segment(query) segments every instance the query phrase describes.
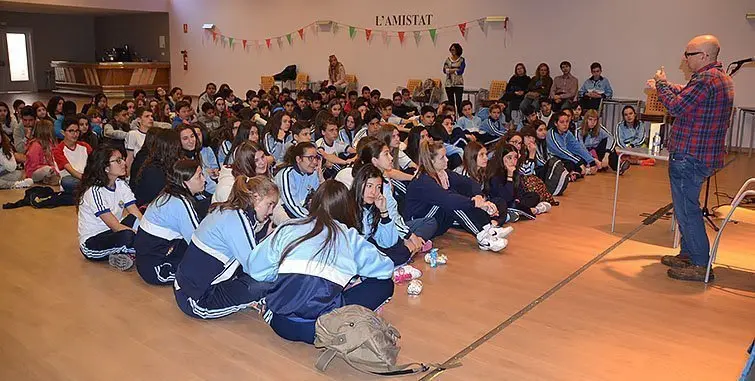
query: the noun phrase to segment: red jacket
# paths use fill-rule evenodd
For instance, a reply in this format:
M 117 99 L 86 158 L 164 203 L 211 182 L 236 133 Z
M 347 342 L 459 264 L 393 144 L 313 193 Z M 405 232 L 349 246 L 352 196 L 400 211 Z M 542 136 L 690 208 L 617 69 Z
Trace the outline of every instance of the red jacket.
M 51 152 L 45 153 L 41 143 L 35 139 L 36 140 L 31 140 L 27 146 L 25 168 L 25 174 L 27 178 L 31 178 L 33 173 L 40 168 L 44 166 L 49 166 L 56 170 L 52 152 Z M 52 151 L 53 144 L 50 145 Z

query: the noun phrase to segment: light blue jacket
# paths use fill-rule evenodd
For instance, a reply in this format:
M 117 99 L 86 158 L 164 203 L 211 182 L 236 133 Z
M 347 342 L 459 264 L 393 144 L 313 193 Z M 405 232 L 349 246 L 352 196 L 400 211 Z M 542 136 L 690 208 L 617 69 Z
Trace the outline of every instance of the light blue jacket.
M 601 125 L 599 129 L 598 136 L 593 136 L 589 133 L 583 137 L 580 132 L 578 137 L 582 142 L 584 146 L 587 150 L 594 149 L 605 139 L 607 139 L 606 148 L 609 152 L 613 151 L 616 145 L 615 141 L 613 137 L 605 127 Z
M 206 185 L 205 189 L 209 194 L 214 194 L 217 186 L 217 182 L 215 180 L 211 179 L 209 171 L 213 169 L 220 169 L 219 164 L 214 152 L 210 147 L 203 147 L 200 152 L 201 162 L 202 160 L 203 171 L 206 178 Z
M 465 117 L 467 116 L 462 116 L 458 119 L 456 123 L 456 127 L 460 128 L 468 132 L 481 132 L 480 127 L 483 121 L 478 117 L 473 115 L 471 118 Z
M 604 99 L 607 98 L 612 98 L 613 92 L 610 83 L 607 78 L 601 76 L 598 80 L 594 80 L 591 76 L 584 82 L 579 91 L 579 98 L 583 97 L 588 91 L 594 90 L 602 94 Z
M 318 173 L 306 174 L 300 171 L 296 165 L 282 168 L 276 175 L 274 180 L 279 189 L 281 198 L 281 204 L 288 215 L 292 218 L 302 218 L 307 217 L 309 213 L 305 203 L 310 194 L 315 192 L 320 185 Z
M 552 154 L 564 160 L 567 160 L 575 164 L 582 160 L 586 163 L 591 163 L 595 160 L 592 156 L 578 140 L 574 135 L 568 131 L 564 132 L 563 134 L 559 133 L 557 128 L 553 128 L 548 131 L 546 138 L 548 151 Z
M 372 224 L 373 220 L 372 215 L 370 212 L 374 205 L 364 206 L 362 211 L 363 215 L 362 222 L 362 234 L 367 238 L 373 238 L 378 247 L 385 248 L 389 248 L 395 245 L 398 241 L 398 231 L 390 216 L 386 218 L 381 218 L 375 230 L 372 230 Z
M 182 197 L 178 197 L 162 194 L 149 204 L 140 223 L 139 230 L 143 230 L 156 237 L 169 241 L 181 238 L 188 244 L 195 230 L 199 224 L 199 218 L 191 202 Z
M 646 130 L 647 126 L 645 123 L 639 122 L 636 127 L 631 127 L 623 120 L 618 123 L 614 129 L 613 135 L 618 146 L 622 148 L 633 147 L 639 147 L 645 145 L 648 134 Z
M 272 136 L 270 132 L 264 135 L 264 146 L 267 153 L 271 155 L 275 160 L 278 163 L 282 162 L 285 155 L 286 149 L 290 144 L 293 140 L 293 135 L 290 133 L 285 136 L 283 141 L 281 141 Z

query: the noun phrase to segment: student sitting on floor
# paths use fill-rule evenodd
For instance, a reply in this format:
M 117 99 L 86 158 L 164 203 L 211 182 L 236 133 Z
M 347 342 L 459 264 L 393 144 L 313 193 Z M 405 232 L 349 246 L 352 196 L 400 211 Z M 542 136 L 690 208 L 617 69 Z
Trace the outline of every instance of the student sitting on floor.
M 35 184 L 54 185 L 58 185 L 60 181 L 60 177 L 57 171 L 52 151 L 55 145 L 55 142 L 52 122 L 45 120 L 36 121 L 32 133 L 32 139 L 28 142 L 26 150 L 25 172 L 26 178 L 30 178 Z
M 23 158 L 23 154 L 16 153 L 8 135 L 4 131 L 0 131 L 0 189 L 17 189 L 30 187 L 34 182 L 30 179 L 24 179 L 24 172 L 17 169 L 17 160 Z
M 292 140 L 284 146 L 287 151 L 290 147 L 302 142 L 312 142 L 312 133 L 310 125 L 308 122 L 298 121 L 293 124 L 291 128 L 291 132 Z
M 504 142 L 514 147 L 518 154 L 517 170 L 519 177 L 519 182 L 524 192 L 533 192 L 537 193 L 541 201 L 546 202 L 552 205 L 559 205 L 559 202 L 555 200 L 544 181 L 538 176 L 536 171 L 537 165 L 537 152 L 536 137 L 525 137 L 521 132 L 511 131 L 505 137 Z
M 570 173 L 570 177 L 573 182 L 580 176 L 595 174 L 601 165 L 584 147 L 569 130 L 570 117 L 563 111 L 556 114 L 556 128 L 549 129 L 546 139 L 549 153 L 560 158 Z
M 406 148 L 404 151 L 409 158 L 415 166 L 417 165 L 419 152 L 420 143 L 432 139 L 430 136 L 427 128 L 421 125 L 418 125 L 411 128 L 407 140 Z
M 259 271 L 247 265 L 257 256 L 265 256 L 267 251 L 254 251 L 271 231 L 270 215 L 278 199 L 278 189 L 268 178 L 261 176 L 250 178 L 241 175 L 235 181 L 228 201 L 213 205 L 209 214 L 199 225 L 194 234 L 175 275 L 174 292 L 178 307 L 188 316 L 204 319 L 221 318 L 249 307 L 260 309 L 260 302 L 264 297 L 272 284 L 264 282 L 271 277 L 261 276 Z
M 395 264 L 358 232 L 357 206 L 345 185 L 333 180 L 327 180 L 312 196 L 310 214 L 307 218 L 292 220 L 277 228 L 273 234 L 259 245 L 243 264 L 244 268 L 259 279 L 274 280 L 274 285 L 267 294 L 265 319 L 276 333 L 284 339 L 312 344 L 314 340 L 316 319 L 320 316 L 345 305 L 357 304 L 374 311 L 388 301 L 393 294 L 394 285 L 391 278 Z M 346 290 L 350 280 L 358 275 L 360 281 Z
M 517 167 L 519 162 L 519 155 L 515 147 L 502 141 L 496 147 L 487 169 L 486 190 L 489 197 L 496 205 L 502 205 L 515 212 L 519 218 L 534 219 L 536 215 L 548 212 L 551 206 L 548 202 L 541 202 L 538 193 L 526 191 Z
M 217 186 L 217 180 L 219 176 L 220 167 L 214 152 L 209 145 L 209 134 L 207 129 L 199 122 L 192 125 L 194 129 L 197 139 L 197 146 L 199 150 L 199 156 L 206 180 L 205 191 L 209 194 L 214 194 Z
M 162 190 L 166 183 L 165 174 L 171 171 L 174 163 L 181 158 L 182 152 L 182 147 L 178 131 L 174 130 L 154 129 L 158 132 L 155 137 L 154 148 L 149 152 L 147 157 L 138 172 L 132 174 L 134 188 L 133 189 L 137 202 L 137 207 L 144 208 L 156 198 Z
M 523 119 L 518 122 L 515 127 L 515 131 L 520 131 L 525 127 L 535 122 L 537 120 L 541 120 L 538 118 L 538 114 L 535 108 L 531 106 L 521 108 L 521 112 Z
M 224 165 L 220 172 L 217 185 L 216 190 L 212 198 L 212 203 L 223 202 L 227 200 L 234 182 L 237 177 L 241 176 L 252 177 L 260 175 L 270 178 L 269 168 L 264 151 L 258 144 L 250 141 L 245 141 L 236 147 L 232 154 L 234 158 L 233 162 L 230 166 Z
M 62 132 L 65 138 L 53 149 L 53 158 L 61 178 L 60 183 L 62 191 L 66 193 L 72 194 L 79 185 L 87 162 L 88 157 L 92 152 L 92 148 L 84 142 L 78 141 L 79 131 L 78 119 L 69 117 L 64 120 Z
M 231 145 L 225 144 L 228 148 L 227 150 L 223 148 L 224 155 L 223 156 L 223 161 L 218 163 L 225 165 L 231 165 L 234 160 L 234 155 L 232 154 L 239 145 L 246 141 L 250 141 L 255 142 L 255 138 L 258 138 L 257 127 L 248 121 L 241 121 L 237 123 L 233 123 L 239 127 L 234 127 L 234 137 L 230 144 Z M 221 155 L 219 154 L 219 160 Z
M 220 128 L 221 124 L 221 118 L 217 115 L 217 111 L 211 102 L 207 102 L 201 105 L 201 112 L 198 117 L 198 121 L 203 123 L 208 129 L 213 130 Z
M 336 119 L 330 115 L 323 122 L 323 130 L 322 137 L 316 141 L 315 145 L 317 146 L 319 155 L 322 155 L 325 162 L 323 173 L 325 179 L 333 178 L 342 168 L 353 163 L 356 157 L 354 148 L 339 140 L 338 137 L 339 133 Z
M 444 143 L 445 150 L 449 160 L 448 167 L 453 170 L 462 164 L 463 158 L 463 150 L 467 143 L 476 139 L 473 135 L 467 133 L 460 128 L 454 125 L 453 116 L 449 115 L 442 116 L 440 124 L 435 124 L 429 131 L 430 135 L 434 141 L 439 141 Z
M 523 138 L 524 144 L 528 154 L 525 160 L 534 160 L 535 164 L 534 169 L 535 175 L 545 183 L 547 191 L 553 196 L 562 195 L 569 183 L 569 172 L 563 164 L 561 159 L 548 153 L 546 138 L 548 133 L 545 123 L 538 120 L 531 125 L 522 129 L 521 133 Z M 535 151 L 534 157 L 532 157 L 531 151 Z M 557 202 L 553 202 L 552 205 L 557 205 Z
M 355 147 L 356 147 L 360 139 L 366 136 L 375 137 L 381 126 L 380 121 L 380 115 L 376 112 L 372 111 L 368 111 L 363 118 L 363 121 L 366 125 L 360 129 L 355 135 L 353 141 Z
M 492 137 L 486 144 L 490 145 L 493 144 L 499 140 L 501 136 L 505 135 L 508 130 L 507 124 L 505 122 L 505 117 L 502 116 L 502 109 L 500 105 L 496 103 L 487 108 L 484 114 L 486 116 L 482 120 L 480 128 L 484 133 Z M 481 117 L 482 111 L 477 114 Z
M 473 107 L 471 102 L 467 100 L 461 102 L 462 108 L 461 112 L 462 114 L 456 122 L 456 126 L 462 130 L 468 135 L 474 135 L 479 140 L 484 143 L 493 139 L 495 137 L 489 135 L 481 129 L 482 121 L 479 117 L 475 116 L 473 112 Z
M 287 145 L 290 144 L 293 139 L 291 131 L 292 118 L 290 113 L 283 111 L 275 113 L 266 127 L 268 131 L 265 135 L 263 141 L 263 146 L 266 152 L 274 158 L 276 163 L 281 163 L 284 159 Z
M 484 146 L 477 142 L 469 142 L 464 149 L 463 161 L 462 166 L 457 167 L 454 171 L 459 174 L 468 177 L 479 185 L 480 190 L 482 190 L 485 180 L 485 176 L 488 160 L 488 151 Z
M 420 151 L 420 164 L 417 179 L 411 182 L 408 187 L 404 215 L 409 221 L 429 217 L 434 217 L 438 225 L 436 236 L 443 234 L 456 222 L 463 228 L 476 236 L 479 248 L 483 250 L 501 251 L 508 243 L 505 238 L 513 229 L 509 227 L 503 228 L 491 224 L 491 216 L 496 216 L 498 212 L 496 207 L 491 201 L 486 201 L 481 191 L 473 192 L 479 186 L 468 178 L 447 170 L 448 159 L 442 142 L 438 142 L 432 143 L 422 143 Z
M 78 140 L 82 142 L 86 143 L 94 150 L 99 147 L 99 136 L 94 132 L 86 115 L 80 113 L 73 116 L 78 120 L 79 134 Z
M 648 135 L 646 124 L 639 121 L 634 106 L 628 105 L 622 109 L 623 120 L 616 125 L 613 132 L 613 137 L 616 143 L 619 148 L 625 148 L 644 147 L 648 145 Z M 627 158 L 632 164 L 655 165 L 655 160 L 651 158 L 643 160 L 631 157 Z
M 205 183 L 204 174 L 198 160 L 182 159 L 176 162 L 167 177 L 167 184 L 161 193 L 147 208 L 141 221 L 134 240 L 134 248 L 136 252 L 135 264 L 138 271 L 143 280 L 149 284 L 158 285 L 172 284 L 175 279 L 175 273 L 194 232 L 200 221 L 196 211 L 196 202 L 195 195 L 200 194 L 204 189 Z
M 124 155 L 119 149 L 105 145 L 89 156 L 76 197 L 78 213 L 78 230 L 80 250 L 87 260 L 108 260 L 110 265 L 120 270 L 125 271 L 133 266 L 135 228 L 142 215 L 136 205 L 134 194 L 122 178 L 126 175 L 126 167 Z
M 140 108 L 135 111 L 136 118 L 135 121 L 139 121 L 135 125 L 136 128 L 131 130 L 128 132 L 124 141 L 124 146 L 127 153 L 127 167 L 129 170 L 134 160 L 135 156 L 142 148 L 147 133 L 153 126 L 153 116 L 151 110 L 144 108 Z
M 613 137 L 603 125 L 599 121 L 599 115 L 596 110 L 590 109 L 585 113 L 584 120 L 580 127 L 579 138 L 588 152 L 594 153 L 594 157 L 601 162 L 601 168 L 604 169 L 609 167 L 615 171 L 618 169 L 622 175 L 631 165 L 628 161 L 623 161 L 619 169 L 618 164 L 618 156 L 614 150 L 616 143 Z
M 381 119 L 380 121 L 381 125 L 390 124 L 395 125 L 405 136 L 410 129 L 404 126 L 411 121 L 410 120 L 399 117 L 393 114 L 393 101 L 386 99 L 382 99 L 378 104 L 378 109 L 380 113 Z
M 342 127 L 338 132 L 338 139 L 345 144 L 350 147 L 355 148 L 356 144 L 354 142 L 355 135 L 358 131 L 362 124 L 362 120 L 360 112 L 357 110 L 352 110 L 346 115 L 344 119 L 344 123 Z
M 307 202 L 312 193 L 318 188 L 323 180 L 321 162 L 322 158 L 317 152 L 316 146 L 310 142 L 304 142 L 292 147 L 286 154 L 282 169 L 275 175 L 274 179 L 281 193 L 281 205 L 288 218 L 304 218 L 308 216 Z

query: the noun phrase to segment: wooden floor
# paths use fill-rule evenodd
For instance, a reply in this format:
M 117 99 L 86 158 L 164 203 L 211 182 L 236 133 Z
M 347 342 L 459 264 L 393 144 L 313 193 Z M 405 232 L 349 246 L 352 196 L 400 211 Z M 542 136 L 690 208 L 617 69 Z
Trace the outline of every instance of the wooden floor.
M 245 311 L 218 321 L 200 321 L 186 317 L 176 306 L 171 288 L 147 286 L 135 272 L 118 273 L 105 263 L 88 263 L 78 251 L 74 207 L 45 210 L 0 210 L 0 290 L 0 380 L 333 380 L 370 379 L 337 361 L 324 375 L 312 368 L 318 352 L 310 346 L 286 342 L 275 335 L 255 314 Z M 742 222 L 728 226 L 720 250 L 715 283 L 707 285 L 670 280 L 658 260 L 661 255 L 674 253 L 668 219 L 646 226 L 556 293 L 464 357 L 461 366 L 442 373 L 437 380 L 735 380 L 746 359 L 745 350 L 755 335 L 755 254 L 749 245 L 755 240 L 754 218 L 742 218 Z M 614 177 L 603 173 L 569 186 L 560 206 L 535 221 L 517 223 L 508 248 L 499 254 L 477 251 L 473 236 L 453 231 L 435 242 L 449 258 L 449 265 L 433 269 L 420 262 L 425 290 L 419 297 L 408 297 L 405 286 L 399 286 L 383 314 L 403 335 L 400 361 L 444 362 L 527 305 L 641 224 L 641 213 L 651 213 L 670 202 L 665 164 L 652 168 L 635 166 L 622 178 L 617 233 L 609 233 Z M 755 176 L 755 160 L 741 155 L 717 176 L 718 190 L 733 195 L 745 179 Z M 18 200 L 24 191 L 0 191 L 0 203 Z

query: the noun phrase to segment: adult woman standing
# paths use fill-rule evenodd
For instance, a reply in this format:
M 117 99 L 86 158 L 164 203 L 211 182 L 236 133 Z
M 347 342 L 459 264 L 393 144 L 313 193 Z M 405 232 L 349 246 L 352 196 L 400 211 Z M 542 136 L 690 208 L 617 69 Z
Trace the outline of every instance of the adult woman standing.
M 449 102 L 453 102 L 456 106 L 456 109 L 460 114 L 464 83 L 463 80 L 463 75 L 466 67 L 465 60 L 462 56 L 463 50 L 460 44 L 455 43 L 450 46 L 449 51 L 451 55 L 444 61 L 443 71 L 446 75 L 445 86 L 447 97 Z

